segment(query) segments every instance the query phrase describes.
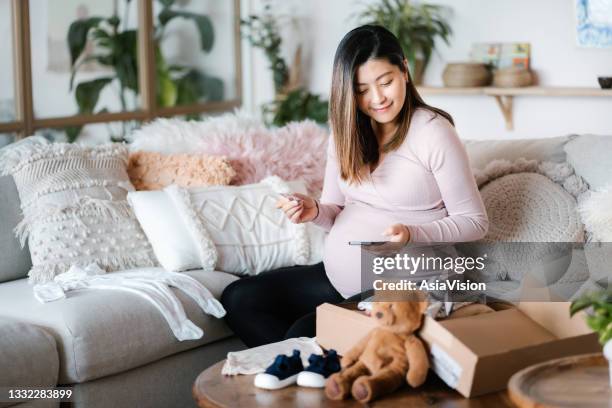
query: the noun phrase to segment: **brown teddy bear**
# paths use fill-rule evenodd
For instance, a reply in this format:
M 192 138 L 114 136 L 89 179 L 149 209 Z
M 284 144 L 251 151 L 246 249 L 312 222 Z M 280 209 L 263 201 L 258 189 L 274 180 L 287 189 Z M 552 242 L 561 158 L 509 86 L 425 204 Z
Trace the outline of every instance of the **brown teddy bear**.
M 428 356 L 422 342 L 414 333 L 420 328 L 423 314 L 428 306 L 426 301 L 402 302 L 373 302 L 371 317 L 377 321 L 379 326 L 375 328 L 344 355 L 341 361 L 342 370 L 330 376 L 326 382 L 325 391 L 328 398 L 335 400 L 344 399 L 351 393 L 354 398 L 363 403 L 396 390 L 406 381 L 414 388 L 424 384 L 429 367 Z

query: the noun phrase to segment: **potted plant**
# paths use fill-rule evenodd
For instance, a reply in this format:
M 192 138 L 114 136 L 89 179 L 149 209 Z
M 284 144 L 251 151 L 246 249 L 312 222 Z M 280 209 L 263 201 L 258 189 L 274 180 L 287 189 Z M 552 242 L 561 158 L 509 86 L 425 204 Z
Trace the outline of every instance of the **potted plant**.
M 271 6 L 268 2 L 264 8 L 264 12 L 260 15 L 251 15 L 241 21 L 244 35 L 253 46 L 263 50 L 269 63 L 269 67 L 272 72 L 275 92 L 275 100 L 262 106 L 263 114 L 267 122 L 276 126 L 282 126 L 288 122 L 309 119 L 321 124 L 327 123 L 328 117 L 328 102 L 317 95 L 311 93 L 301 85 L 301 47 L 297 48 L 291 66 L 289 66 L 281 54 L 282 39 L 278 19 L 272 12 Z
M 587 310 L 587 314 L 586 321 L 590 328 L 599 334 L 599 341 L 603 346 L 603 353 L 610 365 L 610 385 L 612 388 L 612 290 L 604 290 L 587 294 L 572 302 L 570 309 L 570 315 L 573 315 L 579 311 L 583 310 Z
M 423 74 L 435 47 L 435 40 L 439 37 L 449 46 L 449 36 L 453 33 L 444 15 L 450 10 L 443 6 L 420 3 L 409 0 L 381 0 L 377 3 L 369 5 L 357 15 L 361 23 L 381 25 L 391 31 L 399 40 L 408 61 L 413 82 L 418 85 L 422 83 Z

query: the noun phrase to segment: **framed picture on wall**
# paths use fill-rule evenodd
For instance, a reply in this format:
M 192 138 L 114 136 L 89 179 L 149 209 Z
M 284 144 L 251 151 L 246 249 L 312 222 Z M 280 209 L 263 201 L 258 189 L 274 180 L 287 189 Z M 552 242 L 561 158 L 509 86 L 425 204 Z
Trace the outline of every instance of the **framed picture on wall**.
M 576 12 L 576 24 L 577 42 L 579 46 L 601 48 L 612 47 L 612 0 L 575 0 Z

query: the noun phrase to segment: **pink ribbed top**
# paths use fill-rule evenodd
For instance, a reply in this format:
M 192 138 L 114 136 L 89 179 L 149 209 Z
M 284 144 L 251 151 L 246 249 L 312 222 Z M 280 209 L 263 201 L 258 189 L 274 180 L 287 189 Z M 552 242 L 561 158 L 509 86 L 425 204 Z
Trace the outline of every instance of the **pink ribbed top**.
M 319 214 L 313 222 L 329 232 L 325 244 L 324 263 L 327 274 L 334 287 L 346 298 L 361 292 L 360 257 L 360 247 L 347 245 L 350 240 L 379 241 L 387 239 L 381 233 L 392 224 L 401 223 L 409 228 L 412 242 L 457 242 L 477 240 L 485 236 L 488 228 L 488 218 L 470 167 L 466 152 L 453 126 L 443 117 L 418 108 L 413 115 L 407 137 L 398 149 L 387 154 L 365 182 L 350 185 L 341 179 L 332 137 L 329 144 L 327 161 Z

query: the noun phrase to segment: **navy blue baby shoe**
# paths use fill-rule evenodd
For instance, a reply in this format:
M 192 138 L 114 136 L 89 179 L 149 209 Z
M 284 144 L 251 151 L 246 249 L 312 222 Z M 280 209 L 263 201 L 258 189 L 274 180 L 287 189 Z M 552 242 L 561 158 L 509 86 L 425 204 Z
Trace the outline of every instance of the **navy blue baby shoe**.
M 309 366 L 297 376 L 297 385 L 305 387 L 324 388 L 326 379 L 332 374 L 341 370 L 339 358 L 335 350 L 331 349 L 325 356 L 313 354 L 309 357 Z
M 267 368 L 264 373 L 260 373 L 255 376 L 254 385 L 257 387 L 271 390 L 280 389 L 295 383 L 298 374 L 304 370 L 299 350 L 293 350 L 293 354 L 290 356 L 279 354 L 275 359 L 272 365 Z

